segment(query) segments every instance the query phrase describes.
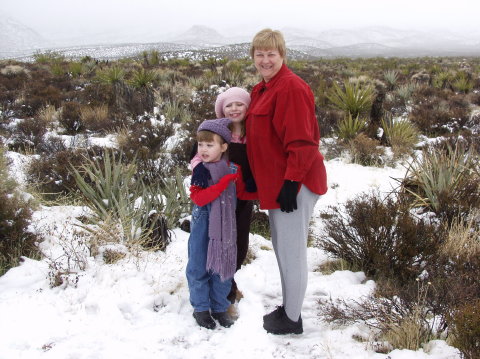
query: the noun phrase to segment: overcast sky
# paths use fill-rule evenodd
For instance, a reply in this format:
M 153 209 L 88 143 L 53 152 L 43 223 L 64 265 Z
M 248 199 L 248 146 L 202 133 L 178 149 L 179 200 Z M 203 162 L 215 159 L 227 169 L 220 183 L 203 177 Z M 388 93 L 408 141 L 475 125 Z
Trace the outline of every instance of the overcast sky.
M 403 29 L 432 29 L 441 28 L 459 32 L 479 32 L 480 0 L 336 0 L 257 0 L 223 1 L 209 0 L 22 0 L 0 0 L 0 10 L 46 36 L 101 32 L 105 31 L 154 29 L 165 33 L 186 30 L 193 25 L 205 25 L 220 31 L 222 35 L 252 34 L 265 27 L 280 29 L 287 27 L 295 27 L 311 30 L 323 30 L 364 26 L 379 25 Z

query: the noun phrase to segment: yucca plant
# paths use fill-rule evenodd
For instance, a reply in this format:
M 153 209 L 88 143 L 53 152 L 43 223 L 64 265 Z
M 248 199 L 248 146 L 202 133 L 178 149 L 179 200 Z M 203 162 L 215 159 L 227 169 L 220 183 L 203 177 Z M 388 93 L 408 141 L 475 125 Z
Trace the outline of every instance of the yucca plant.
M 472 81 L 462 72 L 460 72 L 457 76 L 455 80 L 452 84 L 453 88 L 457 91 L 461 93 L 467 93 L 469 92 L 473 89 L 474 85 Z
M 183 104 L 178 101 L 174 100 L 170 100 L 165 103 L 164 109 L 164 113 L 167 119 L 173 122 L 177 123 L 188 122 L 191 118 L 191 114 L 188 108 Z
M 402 104 L 406 106 L 411 99 L 414 91 L 416 90 L 417 86 L 416 84 L 412 83 L 407 83 L 397 88 L 395 91 L 396 96 L 400 98 L 402 102 Z
M 405 153 L 410 151 L 417 144 L 419 136 L 419 132 L 415 125 L 411 123 L 408 119 L 404 118 L 394 118 L 391 116 L 387 116 L 381 120 L 381 124 L 384 131 L 387 142 L 391 146 L 394 153 L 399 154 Z
M 343 89 L 335 83 L 327 95 L 327 98 L 338 108 L 348 113 L 353 117 L 356 117 L 369 111 L 372 105 L 374 97 L 374 91 L 372 87 L 368 86 L 363 86 L 358 83 L 353 83 L 345 80 Z
M 387 84 L 389 90 L 393 90 L 396 87 L 398 79 L 398 71 L 394 70 L 388 70 L 383 73 L 383 76 Z
M 452 81 L 452 76 L 450 72 L 446 71 L 442 71 L 437 73 L 433 80 L 433 86 L 437 88 L 445 88 L 449 87 Z
M 125 75 L 125 73 L 123 69 L 117 66 L 112 66 L 114 67 L 106 68 L 108 69 L 98 71 L 97 74 L 96 78 L 100 83 L 110 85 L 114 85 L 123 82 Z
M 77 77 L 83 74 L 84 64 L 80 62 L 77 62 L 73 61 L 68 64 L 69 73 L 74 77 Z
M 367 125 L 366 120 L 361 119 L 357 116 L 353 117 L 351 113 L 348 113 L 338 124 L 337 134 L 339 139 L 346 140 L 350 140 L 354 138 L 361 132 L 366 129 Z
M 461 145 L 456 145 L 455 149 L 448 146 L 446 151 L 433 148 L 424 149 L 421 157 L 414 157 L 412 162 L 408 165 L 406 175 L 402 183 L 402 189 L 413 197 L 412 207 L 421 207 L 432 211 L 451 222 L 455 216 L 463 216 L 468 214 L 472 207 L 478 206 L 480 199 L 480 179 L 477 166 L 478 156 L 472 148 L 466 153 Z
M 184 188 L 178 186 L 173 189 L 172 185 L 165 186 L 162 180 L 147 186 L 144 182 L 135 178 L 138 169 L 132 164 L 123 164 L 121 158 L 115 159 L 114 153 L 106 152 L 102 160 L 87 158 L 85 164 L 79 168 L 73 168 L 73 174 L 78 187 L 84 196 L 86 204 L 94 213 L 93 222 L 102 233 L 107 233 L 111 230 L 118 234 L 119 228 L 123 234 L 124 242 L 128 245 L 134 245 L 139 244 L 144 247 L 152 247 L 156 249 L 164 249 L 170 240 L 170 229 L 178 222 L 179 212 L 183 213 L 186 195 Z M 173 195 L 174 189 L 180 194 Z M 84 228 L 88 230 L 95 231 L 88 227 Z M 164 196 L 163 192 L 169 194 Z
M 223 66 L 221 73 L 222 80 L 226 81 L 229 84 L 233 86 L 240 86 L 245 78 L 245 73 L 244 68 L 241 62 L 237 61 L 230 61 Z
M 140 68 L 140 69 L 134 72 L 133 75 L 132 79 L 130 80 L 130 84 L 135 88 L 139 89 L 148 87 L 154 84 L 154 82 L 158 79 L 158 75 L 155 71 L 147 70 L 143 69 L 145 68 Z

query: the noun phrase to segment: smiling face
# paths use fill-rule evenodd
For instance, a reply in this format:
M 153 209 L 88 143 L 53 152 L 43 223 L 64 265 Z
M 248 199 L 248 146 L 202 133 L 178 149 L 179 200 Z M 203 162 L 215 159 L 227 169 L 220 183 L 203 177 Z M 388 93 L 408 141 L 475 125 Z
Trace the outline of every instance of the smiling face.
M 253 54 L 254 64 L 257 70 L 263 78 L 265 82 L 270 81 L 278 72 L 281 68 L 283 64 L 283 58 L 280 54 L 278 50 L 272 49 L 254 49 Z
M 224 111 L 225 117 L 229 119 L 234 123 L 241 123 L 244 119 L 247 111 L 247 107 L 244 103 L 236 101 L 230 103 L 225 106 Z
M 207 163 L 212 162 L 216 162 L 220 160 L 223 154 L 228 148 L 228 144 L 224 142 L 218 134 L 214 134 L 213 140 L 198 140 L 198 153 L 200 156 L 202 161 Z

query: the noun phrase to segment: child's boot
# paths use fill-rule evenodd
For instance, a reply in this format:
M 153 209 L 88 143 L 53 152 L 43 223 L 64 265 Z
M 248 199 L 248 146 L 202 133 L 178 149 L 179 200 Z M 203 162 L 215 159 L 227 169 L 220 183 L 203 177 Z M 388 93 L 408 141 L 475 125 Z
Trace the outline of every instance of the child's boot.
M 202 311 L 200 312 L 194 312 L 193 315 L 198 325 L 205 328 L 209 329 L 213 329 L 217 326 L 215 322 L 212 318 L 209 311 Z
M 212 317 L 218 321 L 220 325 L 227 328 L 234 324 L 234 322 L 233 320 L 227 312 L 220 312 L 216 313 L 212 313 Z

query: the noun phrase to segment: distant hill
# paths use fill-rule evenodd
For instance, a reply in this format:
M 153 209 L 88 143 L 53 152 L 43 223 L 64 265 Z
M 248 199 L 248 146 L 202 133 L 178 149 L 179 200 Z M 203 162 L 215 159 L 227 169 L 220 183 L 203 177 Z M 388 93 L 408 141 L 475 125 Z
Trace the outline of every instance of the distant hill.
M 54 50 L 76 58 L 88 55 L 100 59 L 111 59 L 138 55 L 141 51 L 156 50 L 166 57 L 186 57 L 197 59 L 208 57 L 221 57 L 240 58 L 248 56 L 249 44 L 252 35 L 231 37 L 225 36 L 211 27 L 196 25 L 181 33 L 165 35 L 149 32 L 139 27 L 134 31 L 115 32 L 108 31 L 95 35 L 90 34 L 78 35 L 69 39 L 67 34 L 62 34 L 62 39 L 52 39 L 46 40 L 33 30 L 13 20 L 0 16 L 0 58 L 28 58 L 37 50 Z M 319 32 L 314 32 L 296 28 L 282 28 L 287 43 L 288 57 L 294 59 L 306 59 L 348 57 L 406 57 L 429 56 L 480 56 L 480 44 L 475 36 L 468 37 L 464 34 L 459 34 L 448 31 L 429 32 L 416 30 L 400 30 L 387 27 L 374 26 L 356 29 L 335 29 Z
M 0 58 L 16 57 L 27 52 L 33 52 L 38 49 L 47 47 L 52 44 L 34 30 L 7 16 L 0 14 Z

